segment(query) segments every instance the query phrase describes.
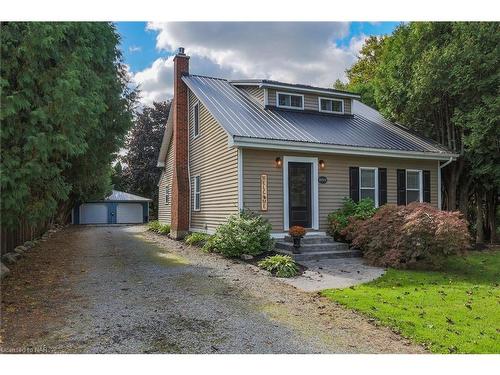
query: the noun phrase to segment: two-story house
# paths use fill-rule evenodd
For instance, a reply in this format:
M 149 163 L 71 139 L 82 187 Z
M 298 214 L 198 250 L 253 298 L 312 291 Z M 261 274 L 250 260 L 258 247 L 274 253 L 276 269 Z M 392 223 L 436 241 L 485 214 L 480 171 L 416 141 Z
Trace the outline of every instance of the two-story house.
M 359 95 L 333 89 L 286 83 L 262 79 L 229 80 L 189 74 L 189 58 L 181 47 L 174 59 L 174 97 L 160 152 L 158 164 L 163 170 L 159 187 L 159 220 L 171 224 L 172 237 L 180 238 L 190 231 L 211 233 L 232 214 L 246 208 L 267 218 L 272 225 L 274 235 L 279 238 L 293 225 L 301 225 L 312 231 L 323 232 L 327 229 L 327 214 L 340 207 L 344 198 L 349 197 L 356 201 L 369 196 L 378 206 L 388 203 L 406 204 L 413 201 L 427 202 L 441 207 L 441 167 L 457 156 L 441 146 L 388 121 L 377 111 L 361 103 Z

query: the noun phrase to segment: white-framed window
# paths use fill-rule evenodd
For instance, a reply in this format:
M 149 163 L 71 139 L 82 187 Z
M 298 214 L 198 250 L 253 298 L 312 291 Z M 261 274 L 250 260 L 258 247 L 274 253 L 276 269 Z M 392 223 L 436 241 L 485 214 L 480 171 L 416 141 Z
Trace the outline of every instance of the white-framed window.
M 344 112 L 344 101 L 340 99 L 336 99 L 320 97 L 319 100 L 319 111 L 321 112 L 332 113 L 343 114 Z
M 406 203 L 408 204 L 412 202 L 423 202 L 423 181 L 422 170 L 416 170 L 406 169 Z
M 295 109 L 299 109 L 304 110 L 304 95 L 298 94 L 293 94 L 282 92 L 276 92 L 276 103 L 277 107 L 284 108 Z
M 365 198 L 369 198 L 373 200 L 375 207 L 378 207 L 378 168 L 370 167 L 359 167 L 359 194 L 360 200 Z
M 201 183 L 199 175 L 198 175 L 194 177 L 193 185 L 194 199 L 194 205 L 193 210 L 198 212 L 201 208 L 201 187 L 200 183 Z
M 193 116 L 194 120 L 193 119 L 194 124 L 193 125 L 194 133 L 194 137 L 198 136 L 199 134 L 199 103 L 196 103 L 193 108 L 193 112 L 194 112 Z
M 165 204 L 169 204 L 170 202 L 170 186 L 166 186 L 165 193 Z

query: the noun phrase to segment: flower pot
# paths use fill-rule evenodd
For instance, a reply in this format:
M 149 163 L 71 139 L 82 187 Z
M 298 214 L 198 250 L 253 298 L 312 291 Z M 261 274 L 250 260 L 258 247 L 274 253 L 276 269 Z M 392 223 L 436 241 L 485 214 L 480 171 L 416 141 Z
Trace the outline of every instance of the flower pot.
M 301 241 L 302 236 L 294 236 L 293 239 L 293 243 L 294 251 L 292 252 L 296 253 L 300 253 Z

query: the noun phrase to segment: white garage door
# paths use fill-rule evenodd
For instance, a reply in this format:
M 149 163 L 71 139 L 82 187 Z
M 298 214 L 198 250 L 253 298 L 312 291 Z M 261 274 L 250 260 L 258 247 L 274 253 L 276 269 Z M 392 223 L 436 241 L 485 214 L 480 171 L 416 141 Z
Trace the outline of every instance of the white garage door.
M 143 208 L 142 204 L 138 203 L 117 203 L 117 223 L 143 223 Z
M 104 224 L 108 222 L 108 212 L 107 205 L 102 203 L 85 203 L 80 206 L 80 224 Z

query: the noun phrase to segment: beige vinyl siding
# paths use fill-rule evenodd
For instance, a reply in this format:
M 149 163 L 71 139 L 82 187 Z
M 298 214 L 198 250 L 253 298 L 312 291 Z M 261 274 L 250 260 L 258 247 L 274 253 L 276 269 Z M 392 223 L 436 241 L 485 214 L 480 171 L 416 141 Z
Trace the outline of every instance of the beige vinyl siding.
M 299 94 L 304 96 L 304 110 L 319 111 L 319 97 L 325 97 L 335 99 L 341 99 L 333 95 L 328 95 L 320 94 L 322 95 L 310 94 L 305 94 L 296 92 L 295 94 Z M 268 106 L 276 106 L 276 91 L 283 92 L 294 94 L 293 91 L 285 90 L 280 90 L 268 89 Z M 344 97 L 344 111 L 347 115 L 352 113 L 352 100 Z
M 350 99 L 344 99 L 344 112 L 348 114 L 351 114 L 352 112 L 352 100 Z
M 190 138 L 189 149 L 189 159 L 191 194 L 191 219 L 190 228 L 194 230 L 204 230 L 213 231 L 217 226 L 226 221 L 227 217 L 238 212 L 238 194 L 237 149 L 228 147 L 228 140 L 227 135 L 223 129 L 191 91 L 189 97 L 190 108 L 189 113 Z M 200 211 L 194 211 L 194 177 L 200 175 L 201 196 L 200 194 L 201 207 Z M 194 138 L 194 115 L 193 106 L 199 102 L 199 135 Z
M 243 204 L 245 208 L 260 214 L 267 218 L 273 226 L 273 231 L 279 232 L 283 230 L 283 168 L 275 168 L 275 161 L 276 157 L 291 156 L 316 157 L 325 161 L 325 168 L 319 171 L 317 176 L 326 176 L 328 180 L 326 184 L 318 184 L 319 194 L 319 216 L 320 230 L 324 232 L 327 228 L 326 216 L 332 211 L 341 207 L 343 198 L 349 196 L 349 167 L 372 167 L 387 168 L 387 197 L 388 203 L 397 203 L 397 189 L 396 174 L 397 169 L 413 169 L 430 170 L 431 176 L 431 204 L 437 207 L 437 174 L 438 162 L 423 160 L 373 157 L 298 153 L 244 149 L 243 154 Z M 260 174 L 268 174 L 268 211 L 263 213 L 260 209 Z
M 256 100 L 260 105 L 264 106 L 264 89 L 260 88 L 256 86 L 238 86 L 238 88 L 239 88 L 246 92 Z
M 160 178 L 159 187 L 158 218 L 161 223 L 166 224 L 171 224 L 171 198 L 173 170 L 173 151 L 172 142 L 171 140 L 168 150 L 165 166 L 163 170 Z M 169 202 L 167 205 L 165 198 L 167 188 L 171 189 L 170 190 L 169 195 Z

